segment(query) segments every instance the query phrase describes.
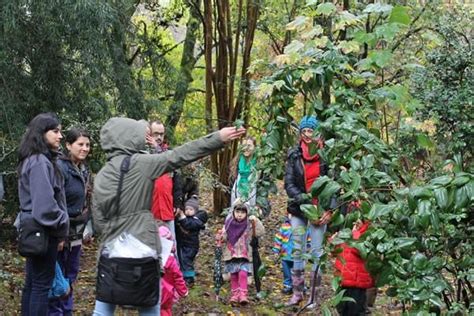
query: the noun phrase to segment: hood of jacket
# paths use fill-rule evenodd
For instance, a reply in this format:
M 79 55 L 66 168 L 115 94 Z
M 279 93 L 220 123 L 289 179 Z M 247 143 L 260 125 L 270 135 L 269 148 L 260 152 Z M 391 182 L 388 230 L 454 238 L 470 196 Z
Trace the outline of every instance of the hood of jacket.
M 137 153 L 144 152 L 146 149 L 146 142 L 145 140 L 147 124 L 145 121 L 138 121 L 128 118 L 115 117 L 108 120 L 102 128 L 100 132 L 100 141 L 102 149 L 106 152 L 108 161 L 115 156 L 124 155 L 131 155 Z

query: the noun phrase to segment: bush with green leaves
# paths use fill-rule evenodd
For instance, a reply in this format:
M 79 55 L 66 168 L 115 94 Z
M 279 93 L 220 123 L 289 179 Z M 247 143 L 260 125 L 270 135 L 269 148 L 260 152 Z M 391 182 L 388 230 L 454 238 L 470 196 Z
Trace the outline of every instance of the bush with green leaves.
M 292 140 L 291 123 L 304 113 L 315 114 L 322 122 L 320 132 L 325 140 L 325 146 L 319 153 L 330 165 L 330 176 L 319 178 L 312 186 L 310 194 L 319 198 L 319 206 L 304 206 L 307 217 L 318 217 L 321 212 L 328 209 L 331 195 L 338 194 L 338 207 L 333 217 L 331 225 L 340 227 L 337 237 L 326 246 L 326 253 L 320 260 L 321 268 L 329 270 L 329 255 L 343 241 L 358 249 L 377 281 L 377 286 L 388 286 L 387 294 L 395 297 L 404 304 L 404 310 L 412 312 L 435 310 L 444 310 L 450 313 L 465 312 L 472 308 L 473 257 L 472 252 L 473 229 L 474 177 L 471 169 L 463 170 L 463 162 L 459 157 L 446 163 L 453 171 L 444 171 L 441 164 L 434 166 L 426 178 L 419 178 L 408 172 L 401 158 L 402 137 L 400 127 L 403 116 L 413 114 L 420 103 L 408 92 L 410 72 L 398 71 L 409 69 L 402 52 L 396 51 L 412 36 L 419 31 L 417 23 L 426 23 L 421 16 L 426 11 L 437 11 L 432 7 L 419 8 L 379 4 L 359 5 L 351 11 L 341 10 L 329 2 L 308 1 L 310 8 L 307 15 L 298 17 L 286 27 L 296 32 L 295 38 L 275 60 L 267 66 L 273 74 L 263 79 L 256 88 L 257 95 L 268 104 L 269 121 L 262 151 L 268 158 L 261 169 L 273 171 L 274 176 L 282 176 L 281 161 L 272 160 L 277 153 L 284 152 Z M 357 241 L 352 239 L 352 224 L 359 220 L 371 221 L 370 229 Z M 335 278 L 334 286 L 338 293 L 322 307 L 323 314 L 330 315 L 330 309 L 345 299 Z M 344 217 L 337 211 L 353 201 L 361 201 L 361 208 Z M 426 148 L 432 140 L 425 133 L 415 131 L 415 145 Z M 454 152 L 446 152 L 444 156 L 454 156 Z

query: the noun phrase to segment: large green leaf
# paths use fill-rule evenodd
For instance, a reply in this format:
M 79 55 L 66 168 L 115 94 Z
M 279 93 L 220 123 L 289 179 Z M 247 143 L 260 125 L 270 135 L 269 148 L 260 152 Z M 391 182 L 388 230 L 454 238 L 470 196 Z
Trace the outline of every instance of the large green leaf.
M 371 4 L 367 5 L 363 12 L 366 13 L 389 13 L 392 9 L 393 8 L 392 6 L 387 4 L 375 3 L 376 4 Z
M 408 13 L 408 8 L 404 6 L 395 6 L 392 10 L 389 18 L 389 22 L 394 23 L 398 23 L 406 25 L 410 24 L 410 17 Z
M 396 203 L 386 204 L 381 204 L 377 203 L 372 206 L 372 207 L 368 216 L 370 220 L 374 220 L 384 216 L 388 214 L 394 210 L 397 206 L 397 204 Z
M 311 189 L 311 194 L 314 196 L 316 196 L 320 194 L 320 193 L 323 189 L 325 185 L 331 181 L 332 181 L 329 177 L 325 176 L 321 177 L 320 177 L 312 184 Z
M 378 67 L 383 68 L 389 65 L 392 59 L 393 55 L 389 50 L 383 50 L 379 51 L 373 51 L 369 53 L 369 57 L 372 62 L 378 66 Z
M 448 206 L 448 192 L 446 188 L 445 187 L 441 187 L 433 190 L 435 198 L 439 208 L 444 209 L 446 209 Z
M 322 208 L 327 209 L 330 207 L 330 201 L 333 196 L 340 191 L 341 187 L 337 182 L 333 181 L 332 181 L 327 184 L 326 185 L 323 190 L 317 197 L 319 201 L 319 204 Z
M 432 179 L 430 182 L 430 184 L 434 185 L 438 185 L 443 186 L 448 184 L 452 181 L 452 177 L 447 175 L 443 176 L 442 176 Z
M 325 2 L 318 5 L 316 12 L 319 15 L 324 15 L 328 16 L 336 12 L 337 9 L 335 5 L 331 2 Z
M 417 136 L 417 142 L 420 147 L 429 149 L 434 148 L 434 144 L 429 138 L 427 135 L 420 133 Z
M 301 211 L 302 211 L 306 218 L 312 221 L 318 220 L 321 216 L 322 215 L 320 210 L 317 206 L 310 204 L 304 204 L 300 206 Z

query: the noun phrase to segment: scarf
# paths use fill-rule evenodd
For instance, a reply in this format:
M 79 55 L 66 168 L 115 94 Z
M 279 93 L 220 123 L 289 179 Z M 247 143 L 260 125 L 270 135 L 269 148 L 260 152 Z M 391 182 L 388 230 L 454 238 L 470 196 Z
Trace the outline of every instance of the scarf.
M 239 159 L 238 166 L 238 172 L 239 176 L 238 178 L 239 180 L 237 184 L 237 190 L 240 196 L 242 196 L 244 201 L 248 200 L 249 198 L 250 187 L 250 183 L 249 179 L 256 165 L 256 159 L 252 158 L 249 162 L 242 154 Z
M 302 156 L 305 163 L 312 162 L 313 162 L 319 159 L 319 155 L 316 153 L 312 155 L 310 153 L 310 146 L 306 143 L 304 141 L 300 141 L 300 146 L 302 150 Z M 317 146 L 317 144 L 314 144 L 314 146 Z
M 235 219 L 232 211 L 232 214 L 226 218 L 225 223 L 225 230 L 227 234 L 227 239 L 231 246 L 234 246 L 243 234 L 247 228 L 248 226 L 248 219 L 242 220 L 244 221 L 239 222 Z

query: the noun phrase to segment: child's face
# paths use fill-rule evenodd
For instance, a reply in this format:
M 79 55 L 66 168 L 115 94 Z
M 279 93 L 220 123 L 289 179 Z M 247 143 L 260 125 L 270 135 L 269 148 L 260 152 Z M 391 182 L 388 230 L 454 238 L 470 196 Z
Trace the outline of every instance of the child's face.
M 185 207 L 185 216 L 194 216 L 195 214 L 196 213 L 194 208 L 189 206 Z
M 240 222 L 246 219 L 247 215 L 247 212 L 245 210 L 237 209 L 235 210 L 234 211 L 234 216 L 237 221 Z

